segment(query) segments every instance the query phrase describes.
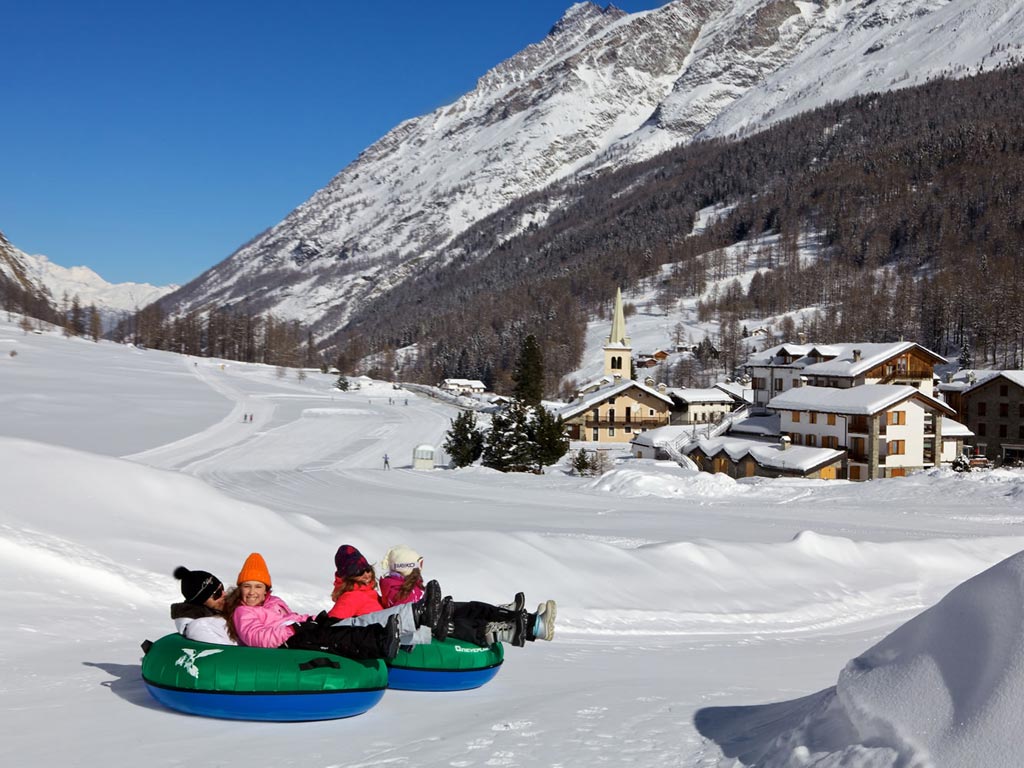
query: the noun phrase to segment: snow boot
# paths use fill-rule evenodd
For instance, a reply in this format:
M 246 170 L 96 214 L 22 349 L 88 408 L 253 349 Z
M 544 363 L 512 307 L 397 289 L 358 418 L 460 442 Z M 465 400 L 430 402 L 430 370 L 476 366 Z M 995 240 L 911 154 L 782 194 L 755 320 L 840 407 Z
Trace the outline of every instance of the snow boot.
M 497 606 L 500 608 L 518 613 L 524 610 L 525 606 L 525 597 L 524 593 L 520 592 L 515 595 L 513 603 L 509 604 L 504 604 Z
M 539 639 L 549 641 L 553 639 L 556 614 L 556 604 L 554 600 L 549 600 L 538 605 L 538 611 L 534 614 L 528 614 L 528 622 L 530 627 L 528 635 L 528 639 L 532 641 Z
M 381 657 L 387 661 L 392 661 L 395 657 L 400 647 L 400 625 L 398 616 L 393 614 L 389 616 L 387 622 L 384 626 L 384 630 L 381 634 L 379 643 Z
M 485 631 L 490 642 L 505 642 L 517 647 L 524 647 L 528 632 L 527 620 L 529 615 L 524 611 L 517 614 L 513 620 L 508 621 L 488 622 Z
M 415 627 L 427 626 L 432 628 L 436 625 L 439 618 L 442 598 L 440 586 L 436 580 L 431 580 L 426 584 L 422 598 L 413 604 L 413 614 Z
M 444 641 L 449 636 L 454 612 L 454 602 L 450 596 L 446 596 L 441 602 L 438 619 L 436 623 L 431 628 L 433 636 L 437 641 Z

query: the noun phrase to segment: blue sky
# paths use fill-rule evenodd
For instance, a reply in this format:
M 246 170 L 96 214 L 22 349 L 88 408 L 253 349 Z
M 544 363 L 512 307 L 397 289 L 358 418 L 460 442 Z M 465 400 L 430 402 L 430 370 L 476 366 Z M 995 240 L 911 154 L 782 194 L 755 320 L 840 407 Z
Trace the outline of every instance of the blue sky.
M 543 36 L 571 4 L 568 0 L 442 0 L 438 2 L 335 0 L 173 2 L 68 2 L 0 0 L 0 18 L 6 31 L 0 51 L 0 229 L 20 250 L 44 255 L 62 266 L 88 265 L 110 282 L 182 283 L 192 279 L 287 214 L 325 184 L 367 146 L 404 119 L 428 112 L 472 89 L 479 75 Z M 660 6 L 667 0 L 628 0 L 614 4 L 630 12 Z

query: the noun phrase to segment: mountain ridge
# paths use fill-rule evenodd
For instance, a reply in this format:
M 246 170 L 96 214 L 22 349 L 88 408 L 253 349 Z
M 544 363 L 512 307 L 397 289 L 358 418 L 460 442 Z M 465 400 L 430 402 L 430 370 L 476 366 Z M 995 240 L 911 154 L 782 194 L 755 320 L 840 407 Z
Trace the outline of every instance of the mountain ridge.
M 989 0 L 974 4 L 936 0 L 867 0 L 863 2 L 764 0 L 674 2 L 633 15 L 583 2 L 570 7 L 548 35 L 481 75 L 475 89 L 448 105 L 395 126 L 285 218 L 160 303 L 171 314 L 231 307 L 301 321 L 323 340 L 345 325 L 359 308 L 428 269 L 443 269 L 466 256 L 452 244 L 476 223 L 511 203 L 559 181 L 635 164 L 683 143 L 759 130 L 790 115 L 867 88 L 890 89 L 934 76 L 997 67 L 1019 54 L 1024 25 L 988 25 L 1019 19 L 1020 2 Z M 538 226 L 557 209 L 558 200 L 519 225 Z

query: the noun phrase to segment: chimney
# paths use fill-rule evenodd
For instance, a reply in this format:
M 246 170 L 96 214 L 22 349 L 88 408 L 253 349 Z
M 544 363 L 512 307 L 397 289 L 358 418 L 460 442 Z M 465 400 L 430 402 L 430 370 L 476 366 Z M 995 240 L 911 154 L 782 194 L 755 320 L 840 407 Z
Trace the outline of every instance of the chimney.
M 862 353 L 860 349 L 853 349 L 853 362 L 859 362 L 862 357 Z
M 787 435 L 783 435 L 780 439 L 780 447 L 779 445 L 781 451 L 786 451 L 789 447 L 791 443 L 791 438 Z

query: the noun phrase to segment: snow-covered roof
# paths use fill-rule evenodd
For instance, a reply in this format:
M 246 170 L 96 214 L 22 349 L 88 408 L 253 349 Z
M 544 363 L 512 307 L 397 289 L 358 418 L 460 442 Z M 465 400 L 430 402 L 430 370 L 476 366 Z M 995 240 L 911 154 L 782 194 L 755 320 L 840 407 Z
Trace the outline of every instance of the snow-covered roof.
M 446 378 L 443 383 L 447 386 L 458 386 L 479 388 L 484 389 L 485 387 L 482 381 L 459 378 Z
M 987 384 L 995 378 L 1002 377 L 1007 379 L 1018 386 L 1024 388 L 1024 371 L 1018 370 L 1003 370 L 1001 371 L 994 371 L 989 375 L 983 378 L 979 376 L 978 380 L 972 385 L 963 390 L 966 393 Z
M 882 411 L 910 398 L 920 399 L 930 406 L 953 416 L 954 412 L 947 404 L 926 395 L 916 388 L 906 385 L 867 384 L 848 388 L 818 387 L 813 386 L 797 387 L 775 396 L 768 402 L 768 407 L 777 410 L 808 411 L 857 415 L 871 415 Z
M 948 417 L 943 416 L 941 419 L 941 434 L 944 439 L 948 437 L 957 438 L 966 438 L 973 437 L 974 433 L 965 425 L 960 422 Z
M 649 447 L 657 447 L 676 442 L 682 437 L 690 435 L 690 427 L 681 425 L 670 425 L 644 431 L 636 436 L 631 442 L 632 444 Z
M 862 374 L 898 355 L 915 348 L 932 357 L 937 363 L 945 360 L 939 355 L 913 342 L 895 342 L 891 343 L 848 343 L 824 345 L 802 345 L 782 344 L 749 357 L 747 366 L 772 366 L 775 358 L 783 355 L 794 356 L 794 360 L 787 365 L 803 370 L 806 375 L 835 376 L 851 377 Z
M 769 436 L 780 436 L 780 417 L 778 413 L 766 415 L 747 415 L 740 419 L 733 421 L 729 428 L 729 434 L 743 434 Z
M 727 403 L 731 404 L 734 400 L 734 397 L 721 389 L 713 388 L 671 388 L 666 390 L 675 398 L 684 402 L 693 404 L 704 403 Z
M 722 452 L 726 453 L 732 461 L 737 462 L 749 455 L 762 466 L 789 471 L 810 472 L 820 467 L 841 459 L 846 452 L 834 449 L 800 446 L 792 446 L 782 449 L 780 441 L 767 441 L 727 436 L 698 439 L 697 445 L 706 455 L 713 456 Z
M 604 387 L 588 394 L 579 400 L 570 404 L 560 411 L 559 415 L 563 418 L 569 418 L 598 404 L 606 399 L 630 388 L 635 387 L 665 402 L 671 406 L 672 402 L 671 398 L 634 380 L 628 379 L 611 386 Z
M 752 402 L 753 391 L 751 383 L 745 385 L 739 382 L 717 382 L 713 387 L 727 393 L 736 399 L 742 400 L 748 402 Z

